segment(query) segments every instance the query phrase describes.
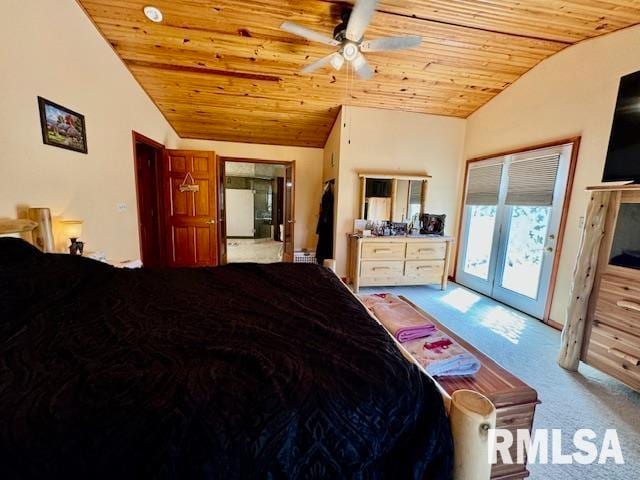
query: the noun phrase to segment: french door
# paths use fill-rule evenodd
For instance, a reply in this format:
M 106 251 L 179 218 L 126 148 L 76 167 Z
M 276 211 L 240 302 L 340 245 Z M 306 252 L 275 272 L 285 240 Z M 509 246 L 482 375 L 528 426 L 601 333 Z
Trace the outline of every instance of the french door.
M 548 148 L 499 157 L 471 164 L 467 173 L 466 193 L 461 235 L 461 242 L 456 279 L 459 283 L 540 319 L 544 317 L 549 292 L 571 161 L 573 143 L 561 146 Z

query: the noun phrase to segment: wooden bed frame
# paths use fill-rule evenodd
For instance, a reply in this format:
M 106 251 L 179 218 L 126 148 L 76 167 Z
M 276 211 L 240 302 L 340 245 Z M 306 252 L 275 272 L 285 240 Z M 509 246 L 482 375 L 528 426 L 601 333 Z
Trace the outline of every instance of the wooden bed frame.
M 0 235 L 32 232 L 34 230 L 38 227 L 38 223 L 34 221 L 30 220 L 20 220 L 0 219 Z
M 477 392 L 469 390 L 459 390 L 450 395 L 434 380 L 442 395 L 449 417 L 453 436 L 455 453 L 454 464 L 454 480 L 489 480 L 492 466 L 489 462 L 489 430 L 496 427 L 496 408 L 489 399 Z M 0 220 L 0 235 L 25 233 L 32 232 L 38 227 L 38 223 L 30 220 L 5 220 Z M 415 364 L 427 375 L 429 374 L 418 364 L 404 347 L 385 329 L 396 344 L 407 360 Z M 335 272 L 335 260 L 325 260 L 325 266 Z M 377 318 L 365 307 L 370 316 L 384 328 Z M 354 298 L 362 304 L 359 298 L 353 293 Z
M 489 461 L 489 430 L 496 428 L 497 409 L 486 396 L 471 390 L 457 390 L 450 395 L 444 389 L 413 357 L 406 349 L 384 326 L 370 311 L 352 291 L 353 297 L 360 303 L 374 320 L 381 325 L 403 354 L 407 360 L 417 365 L 423 373 L 431 378 L 438 387 L 443 398 L 445 406 L 448 412 L 454 443 L 454 480 L 490 480 L 492 465 Z M 336 261 L 332 259 L 324 260 L 324 266 L 330 269 L 335 273 Z

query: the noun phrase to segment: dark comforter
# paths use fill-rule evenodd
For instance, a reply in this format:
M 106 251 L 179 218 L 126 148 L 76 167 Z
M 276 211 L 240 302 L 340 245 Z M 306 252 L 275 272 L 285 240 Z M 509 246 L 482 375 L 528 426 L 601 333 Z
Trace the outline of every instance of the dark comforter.
M 0 478 L 218 478 L 222 479 L 277 478 L 449 478 L 452 466 L 452 441 L 441 398 L 432 382 L 404 360 L 390 339 L 331 273 L 317 265 L 267 265 L 243 264 L 200 270 L 121 270 L 87 259 L 65 255 L 44 255 L 20 240 L 0 238 Z

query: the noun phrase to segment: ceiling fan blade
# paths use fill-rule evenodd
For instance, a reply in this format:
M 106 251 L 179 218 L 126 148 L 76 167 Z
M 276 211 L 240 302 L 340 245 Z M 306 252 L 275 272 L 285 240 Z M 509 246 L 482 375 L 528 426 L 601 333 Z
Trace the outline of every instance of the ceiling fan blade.
M 362 53 L 358 52 L 357 57 L 350 62 L 354 70 L 360 79 L 367 80 L 371 79 L 374 75 L 374 71 Z
M 406 36 L 402 37 L 387 37 L 363 42 L 360 47 L 362 52 L 375 52 L 399 50 L 409 49 L 419 47 L 422 42 L 422 37 L 418 36 Z
M 304 38 L 308 40 L 317 42 L 332 46 L 339 46 L 341 43 L 328 36 L 314 31 L 307 28 L 291 22 L 286 21 L 282 24 L 280 28 L 284 31 Z
M 330 65 L 337 70 L 341 69 L 344 63 L 344 59 L 342 55 L 336 52 L 317 61 L 307 66 L 302 69 L 302 73 L 311 73 L 325 66 Z
M 363 37 L 365 32 L 371 21 L 371 19 L 378 3 L 378 0 L 358 0 L 350 16 L 350 17 L 346 33 L 346 37 L 353 42 L 359 42 Z

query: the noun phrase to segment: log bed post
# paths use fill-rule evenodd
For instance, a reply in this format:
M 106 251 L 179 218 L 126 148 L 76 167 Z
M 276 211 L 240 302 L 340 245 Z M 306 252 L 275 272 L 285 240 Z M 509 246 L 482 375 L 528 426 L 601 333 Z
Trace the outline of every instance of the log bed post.
M 30 220 L 22 219 L 17 220 L 7 219 L 0 219 L 0 235 L 24 233 L 31 232 L 38 227 L 38 223 L 34 221 Z
M 580 249 L 576 263 L 565 325 L 562 333 L 560 353 L 558 359 L 558 363 L 561 367 L 571 371 L 577 371 L 580 359 L 586 323 L 588 314 L 589 300 L 593 288 L 600 250 L 601 243 L 605 233 L 605 226 L 611 198 L 611 191 L 593 191 L 586 215 Z
M 477 392 L 469 390 L 457 390 L 451 396 L 449 415 L 454 444 L 454 480 L 470 480 L 489 479 L 491 475 L 492 464 L 489 460 L 490 447 L 489 436 L 490 430 L 496 429 L 496 410 L 493 404 L 484 396 Z

